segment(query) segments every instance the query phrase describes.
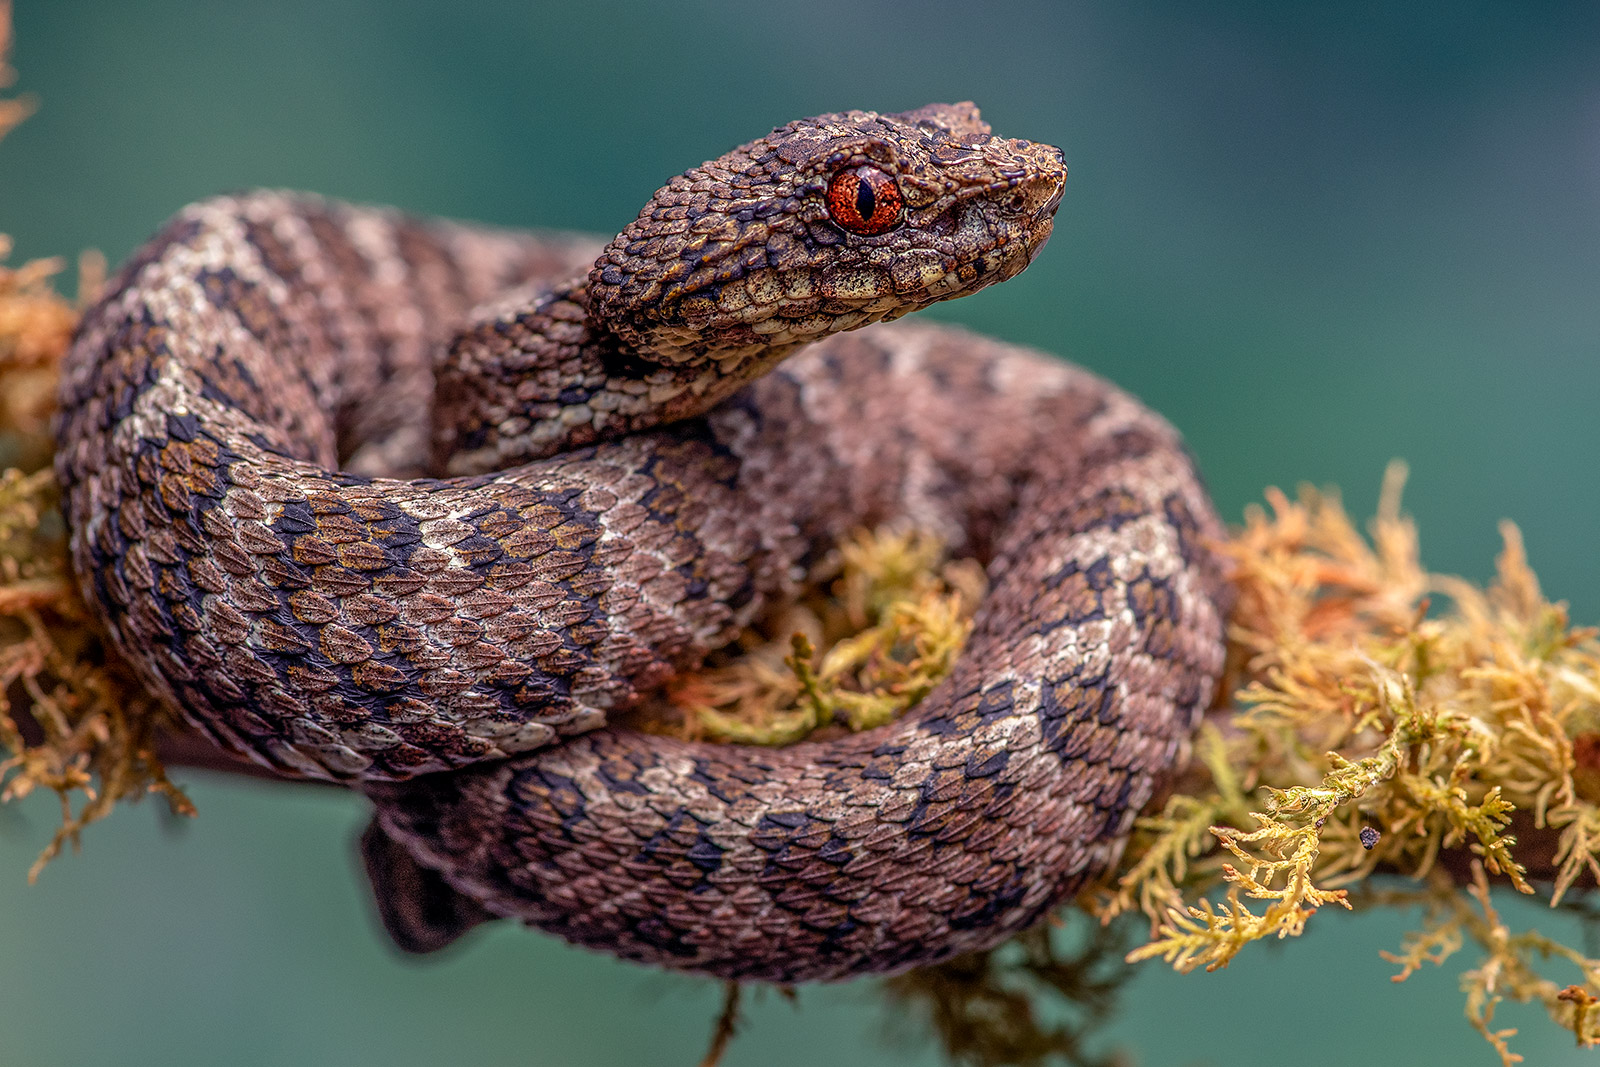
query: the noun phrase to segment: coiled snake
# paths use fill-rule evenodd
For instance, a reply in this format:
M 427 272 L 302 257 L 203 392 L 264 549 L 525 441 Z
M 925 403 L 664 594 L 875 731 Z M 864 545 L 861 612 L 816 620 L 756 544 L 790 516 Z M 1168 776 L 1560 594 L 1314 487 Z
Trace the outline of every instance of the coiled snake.
M 970 103 L 889 115 L 853 111 L 795 122 L 671 181 L 602 252 L 583 239 L 491 231 L 271 192 L 190 206 L 128 263 L 84 321 L 64 369 L 57 464 L 79 582 L 117 646 L 150 688 L 212 740 L 290 775 L 346 780 L 372 796 L 379 816 L 363 845 L 387 924 L 404 948 L 432 949 L 484 917 L 513 917 L 628 958 L 729 977 L 793 981 L 902 969 L 994 943 L 1037 918 L 1114 860 L 1134 817 L 1179 756 L 1221 670 L 1222 569 L 1207 543 L 1220 529 L 1188 458 L 1169 426 L 1113 387 L 1058 361 L 949 328 L 890 326 L 843 334 L 1016 275 L 1048 237 L 1066 173 L 1056 148 L 994 137 Z M 901 721 L 842 739 L 771 750 L 666 740 L 603 723 L 732 638 L 851 529 L 888 522 L 926 529 L 986 563 L 992 584 L 955 671 Z

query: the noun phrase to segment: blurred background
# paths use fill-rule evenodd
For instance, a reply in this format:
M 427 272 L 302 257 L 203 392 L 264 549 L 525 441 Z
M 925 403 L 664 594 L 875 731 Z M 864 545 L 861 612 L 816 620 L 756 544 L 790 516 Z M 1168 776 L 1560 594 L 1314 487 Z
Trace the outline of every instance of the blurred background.
M 1408 496 L 1430 567 L 1482 579 L 1491 574 L 1499 518 L 1516 519 L 1547 590 L 1586 622 L 1600 616 L 1600 5 L 1581 3 L 994 2 L 831 0 L 773 6 L 718 0 L 549 6 L 511 0 L 279 0 L 266 4 L 181 0 L 19 0 L 14 64 L 41 110 L 0 145 L 0 230 L 16 238 L 14 261 L 99 247 L 116 264 L 184 202 L 228 189 L 276 185 L 502 224 L 616 231 L 669 176 L 794 117 L 852 107 L 895 111 L 938 100 L 976 99 L 998 132 L 1062 145 L 1071 171 L 1051 248 L 1022 278 L 930 313 L 1085 363 L 1137 392 L 1185 431 L 1230 521 L 1268 485 L 1339 484 L 1354 515 L 1370 515 L 1386 460 L 1411 462 Z M 0 809 L 0 1063 L 17 1067 L 136 1065 L 696 1064 L 720 995 L 714 983 L 639 970 L 512 927 L 492 929 L 439 960 L 400 960 L 375 927 L 353 856 L 363 802 L 339 791 L 260 785 L 179 771 L 201 814 L 180 824 L 151 802 L 90 829 L 82 855 L 60 858 L 29 888 L 23 874 L 57 820 L 48 797 Z M 1232 1063 L 1242 1055 L 1322 1067 L 1380 1062 L 1493 1064 L 1493 1053 L 1463 1021 L 1453 967 L 1393 987 L 1378 949 L 1395 947 L 1411 916 L 1321 914 L 1297 943 L 1249 948 L 1226 973 L 1180 977 L 1147 964 L 1128 988 L 1110 1034 L 1144 1065 Z M 862 982 L 758 1000 L 725 1064 L 938 1064 L 939 1055 Z M 1528 1064 L 1589 1063 L 1538 1010 L 1503 1007 Z M 1507 901 L 1511 924 L 1562 927 L 1549 913 Z

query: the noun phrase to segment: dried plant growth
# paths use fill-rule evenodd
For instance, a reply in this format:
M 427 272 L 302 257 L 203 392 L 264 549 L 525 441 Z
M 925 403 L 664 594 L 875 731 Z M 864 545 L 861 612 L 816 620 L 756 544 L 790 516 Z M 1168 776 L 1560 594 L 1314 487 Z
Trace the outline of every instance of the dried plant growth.
M 1381 870 L 1425 880 L 1432 919 L 1400 958 L 1402 980 L 1425 961 L 1441 962 L 1469 936 L 1486 954 L 1481 966 L 1464 974 L 1468 1016 L 1509 1065 L 1519 1059 L 1490 1024 L 1500 998 L 1539 1002 L 1586 1047 L 1597 1041 L 1591 1010 L 1600 963 L 1533 933 L 1512 934 L 1489 903 L 1487 874 L 1525 893 L 1544 892 L 1552 904 L 1600 875 L 1600 647 L 1593 630 L 1572 628 L 1564 607 L 1544 599 L 1515 527 L 1505 523 L 1497 576 L 1487 590 L 1422 569 L 1415 526 L 1399 509 L 1404 467 L 1390 468 L 1369 544 L 1355 529 L 1335 496 L 1305 489 L 1297 500 L 1269 492 L 1270 512 L 1254 508 L 1231 546 L 1240 597 L 1231 629 L 1238 680 L 1234 704 L 1202 735 L 1196 768 L 1160 813 L 1141 821 L 1121 876 L 1093 902 L 1104 919 L 1139 910 L 1151 921 L 1151 940 L 1129 959 L 1163 958 L 1181 971 L 1226 966 L 1249 941 L 1297 935 L 1321 906 L 1351 906 L 1348 889 Z M 1542 855 L 1532 875 L 1510 827 L 1514 817 L 1533 834 L 1557 835 L 1553 861 Z M 1472 856 L 1471 902 L 1440 869 L 1442 855 Z M 1584 985 L 1571 987 L 1543 978 L 1537 964 L 1545 958 L 1567 962 Z M 1220 903 L 1204 895 L 1221 888 Z
M 34 261 L 14 270 L 0 266 L 0 455 L 13 465 L 0 474 L 0 743 L 9 755 L 0 764 L 0 801 L 26 796 L 37 788 L 56 792 L 62 804 L 62 823 L 30 872 L 31 877 L 68 842 L 76 843 L 84 827 L 109 813 L 118 801 L 160 791 L 177 812 L 191 813 L 189 802 L 167 778 L 154 753 L 153 734 L 162 717 L 157 705 L 107 653 L 80 602 L 69 571 L 50 458 L 49 418 L 57 363 L 69 339 L 78 308 L 55 294 L 48 281 L 61 268 L 58 261 Z M 77 288 L 84 299 L 98 286 L 98 260 L 87 256 Z M 9 243 L 0 235 L 0 252 Z
M 971 615 L 987 586 L 982 568 L 972 560 L 948 560 L 943 546 L 932 536 L 886 529 L 858 532 L 817 569 L 811 595 L 758 624 L 733 651 L 705 670 L 682 677 L 669 688 L 666 704 L 645 710 L 639 721 L 644 728 L 680 736 L 750 744 L 785 745 L 808 737 L 828 726 L 858 731 L 883 724 L 920 701 L 951 668 L 971 628 Z
M 16 73 L 8 63 L 12 43 L 11 0 L 0 0 L 0 90 L 7 90 L 15 83 Z M 13 98 L 0 97 L 0 138 L 27 118 L 36 109 L 37 103 L 30 95 Z
M 63 820 L 29 873 L 30 879 L 69 842 L 76 844 L 84 827 L 109 813 L 118 801 L 156 791 L 165 795 L 175 812 L 193 813 L 187 798 L 169 781 L 154 754 L 153 735 L 162 718 L 158 706 L 107 653 L 78 598 L 70 573 L 50 462 L 53 446 L 49 423 L 53 407 L 58 367 L 82 306 L 96 294 L 104 277 L 103 259 L 91 252 L 80 259 L 76 304 L 57 294 L 50 281 L 64 266 L 59 259 L 34 260 L 14 269 L 5 266 L 12 242 L 0 233 L 0 461 L 6 465 L 0 476 L 0 744 L 7 757 L 0 761 L 0 801 L 23 797 L 40 788 L 58 794 Z M 32 100 L 0 98 L 0 137 L 34 110 Z M 10 3 L 0 0 L 0 88 L 9 87 Z
M 58 260 L 35 260 L 13 270 L 2 265 L 10 240 L 0 234 L 0 455 L 9 466 L 0 475 L 0 743 L 7 755 L 0 763 L 0 800 L 19 798 L 39 789 L 54 791 L 62 803 L 62 823 L 30 872 L 30 879 L 68 842 L 76 843 L 83 828 L 109 813 L 118 801 L 160 791 L 178 813 L 192 813 L 190 803 L 166 776 L 154 753 L 153 737 L 163 715 L 122 666 L 109 657 L 80 602 L 68 568 L 64 527 L 57 507 L 49 427 L 58 362 L 66 348 L 80 307 L 97 289 L 103 274 L 98 256 L 83 257 L 76 306 L 55 293 L 49 281 L 62 268 Z
M 911 1022 L 936 1035 L 950 1062 L 978 1067 L 1062 1064 L 1071 1067 L 1126 1067 L 1130 1062 L 1122 1053 L 1096 1049 L 1095 1031 L 1112 1018 L 1120 988 L 1132 973 L 1122 957 L 1126 939 L 1117 927 L 1073 923 L 1064 931 L 1046 922 L 992 951 L 962 956 L 943 964 L 888 979 L 884 985 L 891 1004 L 900 1010 L 894 1029 L 909 1032 Z M 1075 943 L 1066 935 L 1084 933 Z

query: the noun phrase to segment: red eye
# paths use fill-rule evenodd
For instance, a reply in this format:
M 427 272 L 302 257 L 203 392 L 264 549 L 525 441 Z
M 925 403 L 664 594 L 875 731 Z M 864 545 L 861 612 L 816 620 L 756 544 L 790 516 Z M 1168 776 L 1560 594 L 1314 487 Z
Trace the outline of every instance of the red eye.
M 864 236 L 879 235 L 900 223 L 903 211 L 903 199 L 895 179 L 889 174 L 875 167 L 864 165 L 839 172 L 833 177 L 827 190 L 827 203 L 832 220 L 847 231 Z

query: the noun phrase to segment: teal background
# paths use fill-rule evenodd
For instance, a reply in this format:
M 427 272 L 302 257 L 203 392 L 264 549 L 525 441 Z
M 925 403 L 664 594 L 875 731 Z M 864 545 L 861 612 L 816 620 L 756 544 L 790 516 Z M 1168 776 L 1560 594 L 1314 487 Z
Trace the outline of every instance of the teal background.
M 1230 520 L 1268 484 L 1339 483 L 1356 515 L 1369 515 L 1386 460 L 1411 461 L 1410 505 L 1434 569 L 1487 577 L 1502 516 L 1518 520 L 1545 585 L 1583 620 L 1600 620 L 1600 419 L 1600 5 L 1586 3 L 956 2 L 671 3 L 427 3 L 422 0 L 280 0 L 258 3 L 19 0 L 15 64 L 42 109 L 0 145 L 0 230 L 16 237 L 18 259 L 100 247 L 115 263 L 185 201 L 232 188 L 272 184 L 500 223 L 615 231 L 667 177 L 793 117 L 854 106 L 888 110 L 972 97 L 1001 133 L 1061 144 L 1072 171 L 1051 248 L 1022 278 L 931 313 L 1082 361 L 1135 390 L 1185 430 Z M 362 802 L 331 790 L 265 786 L 182 773 L 202 815 L 180 824 L 149 803 L 91 829 L 82 855 L 59 859 L 31 889 L 22 876 L 56 819 L 47 798 L 0 808 L 0 1065 L 696 1064 L 718 1001 L 714 984 L 629 967 L 518 929 L 498 928 L 436 961 L 399 960 L 377 933 L 352 856 Z M 1301 941 L 1251 949 L 1227 973 L 1178 977 L 1150 964 L 1129 987 L 1112 1034 L 1146 1065 L 1234 1063 L 1239 1056 L 1303 1065 L 1494 1063 L 1493 1054 L 1461 1019 L 1453 968 L 1392 986 L 1377 950 L 1396 946 L 1408 916 L 1321 914 Z M 874 984 L 861 982 L 758 1002 L 725 1064 L 934 1064 L 928 1044 L 888 1039 Z M 1536 1008 L 1501 1010 L 1531 1065 L 1587 1062 Z M 1511 921 L 1567 930 L 1548 913 L 1507 901 Z

